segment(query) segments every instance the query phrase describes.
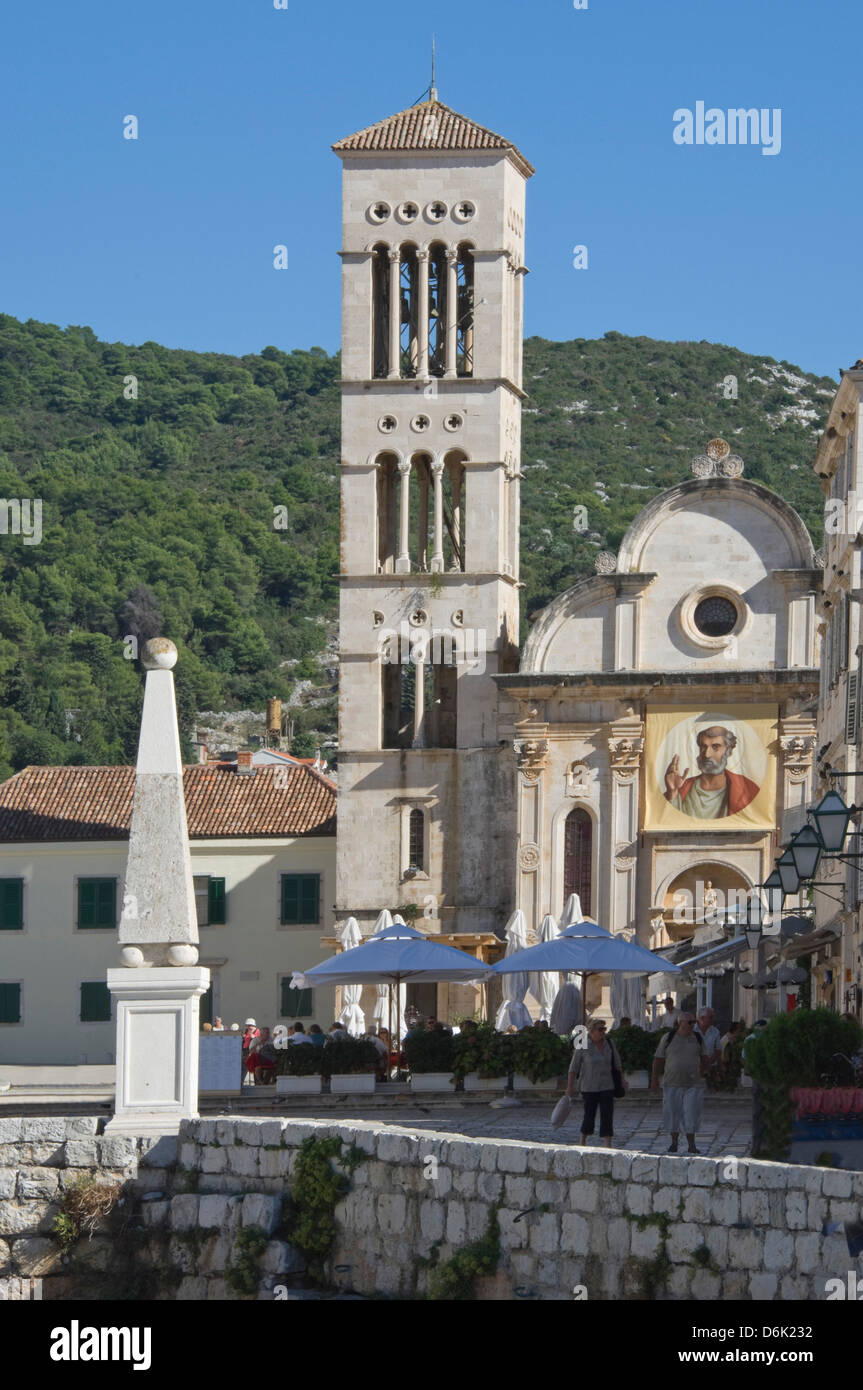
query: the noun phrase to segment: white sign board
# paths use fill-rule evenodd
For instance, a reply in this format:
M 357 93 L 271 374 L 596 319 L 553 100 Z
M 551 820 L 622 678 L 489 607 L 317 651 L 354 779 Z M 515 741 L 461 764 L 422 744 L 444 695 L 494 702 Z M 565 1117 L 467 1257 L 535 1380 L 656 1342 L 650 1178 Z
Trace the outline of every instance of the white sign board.
M 199 1036 L 199 1091 L 241 1091 L 243 1076 L 242 1047 L 242 1035 L 233 1033 L 221 1034 L 217 1033 Z

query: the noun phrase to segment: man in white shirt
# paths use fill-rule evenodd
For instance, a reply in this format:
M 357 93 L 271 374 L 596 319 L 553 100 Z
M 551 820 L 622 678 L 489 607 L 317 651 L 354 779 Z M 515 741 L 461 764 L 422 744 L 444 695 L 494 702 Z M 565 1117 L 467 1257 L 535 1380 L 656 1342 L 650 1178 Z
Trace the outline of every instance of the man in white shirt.
M 305 1032 L 301 1022 L 297 1022 L 293 1025 L 290 1038 L 288 1040 L 291 1045 L 303 1043 L 313 1045 L 311 1037 Z
M 707 1007 L 701 1010 L 698 1015 L 697 1035 L 701 1037 L 703 1045 L 703 1055 L 706 1061 L 712 1066 L 719 1061 L 721 1050 L 721 1037 L 719 1029 L 715 1025 L 715 1014 L 712 1008 Z

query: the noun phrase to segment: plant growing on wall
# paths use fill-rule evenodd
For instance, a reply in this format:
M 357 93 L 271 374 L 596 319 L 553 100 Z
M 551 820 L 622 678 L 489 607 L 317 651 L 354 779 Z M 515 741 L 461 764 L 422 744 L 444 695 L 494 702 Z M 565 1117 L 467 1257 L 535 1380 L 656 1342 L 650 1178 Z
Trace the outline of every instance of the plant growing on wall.
M 62 1249 L 67 1250 L 83 1236 L 92 1239 L 94 1233 L 115 1208 L 122 1195 L 122 1185 L 102 1181 L 92 1174 L 85 1174 L 65 1189 L 60 1205 L 60 1209 L 53 1220 L 52 1234 Z
M 436 1301 L 460 1301 L 476 1299 L 476 1281 L 481 1277 L 493 1275 L 497 1269 L 501 1254 L 498 1214 L 500 1203 L 490 1209 L 486 1231 L 482 1237 L 459 1250 L 450 1260 L 430 1269 L 428 1299 Z
M 285 1235 L 305 1255 L 307 1274 L 320 1281 L 324 1280 L 325 1262 L 336 1237 L 335 1205 L 351 1190 L 350 1176 L 358 1165 L 367 1157 L 357 1146 L 344 1146 L 338 1135 L 324 1138 L 308 1137 L 300 1146 L 291 1179 L 290 1196 L 284 1201 L 283 1222 Z M 332 1165 L 335 1158 L 347 1172 L 340 1172 Z
M 510 1036 L 512 1045 L 512 1066 L 515 1073 L 526 1076 L 533 1084 L 548 1081 L 567 1072 L 572 1059 L 572 1045 L 570 1040 L 559 1036 L 549 1030 L 530 1028 Z
M 419 1029 L 405 1039 L 404 1048 L 408 1069 L 413 1073 L 448 1073 L 453 1071 L 454 1044 L 455 1040 L 453 1035 L 441 1029 Z

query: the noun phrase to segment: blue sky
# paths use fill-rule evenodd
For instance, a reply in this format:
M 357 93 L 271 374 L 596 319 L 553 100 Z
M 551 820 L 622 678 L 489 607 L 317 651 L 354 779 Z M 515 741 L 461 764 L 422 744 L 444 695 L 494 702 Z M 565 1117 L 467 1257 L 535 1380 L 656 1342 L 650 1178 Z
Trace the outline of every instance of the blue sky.
M 855 139 L 859 108 L 855 61 L 863 36 L 863 5 L 851 0 L 595 0 L 577 12 L 570 0 L 440 0 L 433 6 L 293 0 L 281 11 L 269 0 L 150 0 L 134 6 L 110 0 L 35 0 L 5 9 L 0 24 L 0 172 L 5 195 L 0 230 L 0 312 L 65 324 L 89 324 L 102 339 L 235 353 L 339 344 L 339 163 L 328 147 L 335 140 L 413 103 L 428 85 L 431 30 L 436 31 L 440 100 L 515 141 L 538 170 L 528 189 L 526 332 L 554 339 L 600 336 L 609 329 L 661 338 L 721 341 L 831 375 L 863 354 L 859 278 L 853 270 L 863 201 Z M 699 101 L 716 108 L 781 108 L 782 146 L 775 157 L 754 146 L 675 145 L 673 113 Z M 289 270 L 273 270 L 273 246 L 289 246 Z M 589 269 L 572 269 L 574 245 L 588 246 Z M 139 140 L 123 139 L 123 116 L 139 118 Z

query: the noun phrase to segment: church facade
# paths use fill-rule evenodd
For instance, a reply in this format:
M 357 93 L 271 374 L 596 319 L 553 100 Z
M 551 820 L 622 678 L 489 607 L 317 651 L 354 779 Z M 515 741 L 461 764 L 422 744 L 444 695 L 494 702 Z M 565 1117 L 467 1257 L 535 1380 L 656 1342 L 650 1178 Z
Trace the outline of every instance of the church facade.
M 513 144 L 432 98 L 335 144 L 343 166 L 343 406 L 339 822 L 336 915 L 354 915 L 367 932 L 381 908 L 408 908 L 420 925 L 488 958 L 513 908 L 524 909 L 530 932 L 577 892 L 586 915 L 655 947 L 693 934 L 708 915 L 767 878 L 783 820 L 810 799 L 818 682 L 815 601 L 821 577 L 803 521 L 778 495 L 744 477 L 744 462 L 720 439 L 692 460 L 692 477 L 653 499 L 631 525 L 616 556 L 600 552 L 593 577 L 582 578 L 537 615 L 519 652 L 519 512 L 525 190 L 532 168 Z M 444 1012 L 454 1001 L 439 998 L 427 1011 Z

